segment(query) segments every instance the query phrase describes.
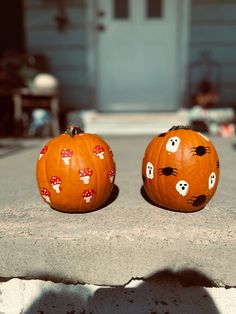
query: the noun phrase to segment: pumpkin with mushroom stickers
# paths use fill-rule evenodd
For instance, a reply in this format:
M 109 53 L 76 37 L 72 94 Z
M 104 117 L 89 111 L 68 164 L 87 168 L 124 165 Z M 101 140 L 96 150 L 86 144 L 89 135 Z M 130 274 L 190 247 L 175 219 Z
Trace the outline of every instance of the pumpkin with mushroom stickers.
M 55 209 L 65 212 L 88 212 L 101 207 L 107 200 L 111 194 L 114 186 L 115 170 L 115 163 L 110 153 L 110 147 L 102 138 L 94 134 L 83 133 L 78 127 L 67 128 L 66 133 L 54 138 L 47 143 L 47 152 L 37 163 L 36 171 L 39 190 L 43 188 L 47 189 L 50 194 L 50 206 Z M 113 169 L 113 178 L 111 182 L 110 174 Z M 45 196 L 41 194 L 42 198 L 46 201 Z

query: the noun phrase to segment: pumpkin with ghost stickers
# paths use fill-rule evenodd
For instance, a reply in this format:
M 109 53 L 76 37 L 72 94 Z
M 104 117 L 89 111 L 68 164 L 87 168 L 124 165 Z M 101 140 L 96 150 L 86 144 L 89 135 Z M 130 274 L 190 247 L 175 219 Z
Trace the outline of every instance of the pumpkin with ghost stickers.
M 99 208 L 107 201 L 114 187 L 115 171 L 115 164 L 113 158 L 111 149 L 105 141 L 97 135 L 84 133 L 77 127 L 72 126 L 67 129 L 65 133 L 49 141 L 41 150 L 38 158 L 36 172 L 39 191 L 43 200 L 53 208 L 65 212 L 88 212 Z
M 142 168 L 143 184 L 145 191 L 152 202 L 158 206 L 176 211 L 191 212 L 202 209 L 209 201 L 213 196 L 217 188 L 219 177 L 219 159 L 215 148 L 211 141 L 200 133 L 192 130 L 187 127 L 178 126 L 172 128 L 167 132 L 154 137 L 147 147 L 144 155 Z

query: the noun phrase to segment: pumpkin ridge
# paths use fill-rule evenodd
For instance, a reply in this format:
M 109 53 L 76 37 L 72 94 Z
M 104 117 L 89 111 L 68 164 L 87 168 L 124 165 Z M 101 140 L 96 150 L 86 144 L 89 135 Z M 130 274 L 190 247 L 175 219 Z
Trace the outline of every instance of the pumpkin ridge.
M 86 149 L 89 154 L 91 158 L 94 169 L 93 172 L 94 172 L 94 176 L 93 180 L 95 180 L 95 181 L 94 185 L 96 186 L 95 195 L 93 196 L 92 203 L 93 204 L 95 203 L 96 205 L 98 195 L 97 191 L 98 183 L 98 177 L 97 175 L 98 171 L 94 156 L 95 156 L 92 151 L 92 148 L 94 144 L 94 142 L 93 138 L 91 138 L 87 137 L 85 142 L 85 137 L 81 137 L 83 144 L 86 148 Z M 89 142 L 89 146 L 88 144 L 87 142 Z M 91 206 L 94 207 L 94 206 L 95 205 Z M 91 150 L 90 148 L 91 145 Z
M 162 141 L 158 155 L 157 165 L 161 164 L 160 163 L 160 155 L 164 154 L 163 153 L 163 147 L 164 143 L 166 146 L 166 144 L 169 139 L 168 134 L 171 132 L 169 131 L 168 130 L 167 136 L 163 138 L 163 141 Z M 165 204 L 168 200 L 168 196 L 166 192 L 167 192 L 167 187 L 164 183 L 163 187 L 164 185 L 164 194 L 165 198 L 164 196 Z M 160 183 L 157 179 L 158 191 L 162 190 L 160 188 Z M 165 164 L 166 162 L 166 157 L 165 159 Z M 161 197 L 163 197 L 162 194 Z M 166 149 L 165 152 L 166 154 Z
M 155 162 L 154 167 L 154 171 L 155 175 L 154 180 L 154 189 L 158 191 L 156 192 L 151 189 L 149 189 L 152 201 L 154 198 L 155 200 L 154 194 L 158 194 L 160 190 L 159 185 L 159 181 L 157 177 L 157 170 L 156 168 L 159 164 L 159 159 L 162 148 L 165 141 L 165 137 L 163 138 L 155 137 L 155 138 L 151 152 L 149 152 L 150 158 L 151 159 L 154 157 Z M 148 182 L 150 187 L 151 186 L 152 186 L 150 182 Z M 158 151 L 157 149 L 158 147 Z
M 60 138 L 59 137 L 55 139 L 55 143 L 54 140 L 51 144 L 50 142 L 46 145 L 48 145 L 48 152 L 50 156 L 52 151 L 53 151 L 53 147 L 54 147 L 59 144 L 57 143 L 60 142 Z M 48 172 L 50 168 L 48 164 L 49 162 L 49 158 L 46 158 L 44 161 L 45 166 L 46 170 L 46 175 L 48 183 L 50 187 L 50 191 L 51 189 L 50 176 Z M 56 173 L 55 175 L 57 175 Z
M 149 163 L 151 158 L 152 160 L 153 153 L 155 149 L 156 143 L 158 141 L 158 137 L 154 137 L 150 143 L 149 143 L 147 147 L 147 151 L 145 153 L 143 161 L 143 165 L 144 169 L 143 168 L 143 173 L 146 179 L 146 168 L 148 161 Z M 148 178 L 146 181 L 146 182 L 143 183 L 145 188 L 145 184 L 146 185 L 150 187 Z M 149 187 L 148 189 L 151 196 L 150 197 L 152 200 L 152 192 L 150 188 Z M 148 158 L 148 156 L 149 154 L 150 158 Z M 154 167 L 154 172 L 155 170 L 155 165 Z M 153 144 L 155 145 L 152 145 Z
M 108 156 L 110 155 L 109 151 L 109 147 L 108 147 L 107 143 L 104 142 L 103 144 L 105 149 L 106 149 L 106 155 L 105 157 L 103 161 L 105 163 L 106 167 L 105 168 L 106 174 L 105 181 L 106 179 L 106 184 L 104 185 L 104 189 L 102 195 L 102 199 L 104 199 L 104 196 L 109 194 L 110 197 L 112 191 L 111 186 L 111 184 L 109 178 L 109 172 L 111 169 L 111 163 L 113 167 L 114 166 L 113 170 L 114 170 L 116 174 L 116 168 L 115 163 L 112 156 L 111 155 L 111 159 L 108 159 L 106 156 Z M 107 197 L 105 201 L 100 205 L 102 205 L 106 202 L 109 197 Z M 110 193 L 107 192 L 111 191 L 110 192 Z M 101 140 L 103 141 L 102 138 Z M 113 186 L 114 188 L 114 183 Z M 112 164 L 111 162 L 112 160 Z
M 37 160 L 37 164 L 36 173 L 37 183 L 39 190 L 44 187 L 45 188 L 47 188 L 51 194 L 50 190 L 51 188 L 51 186 L 49 184 L 48 179 L 46 166 L 45 159 L 40 159 L 42 160 Z M 46 182 L 42 184 L 41 185 L 41 181 Z M 43 178 L 43 179 L 41 178 L 42 176 Z M 46 143 L 45 145 L 47 145 Z M 44 185 L 46 186 L 43 186 Z
M 80 171 L 78 170 L 82 168 L 81 159 L 77 156 L 79 156 L 80 148 L 81 143 L 83 143 L 83 141 L 82 137 L 76 137 L 78 136 L 74 137 L 75 147 L 74 147 L 76 158 L 76 162 L 78 167 L 76 171 L 78 176 L 78 182 L 80 182 L 79 172 Z M 83 192 L 82 188 L 79 187 L 78 191 L 78 195 L 77 197 L 82 200 L 80 200 L 80 205 L 82 208 L 83 200 L 81 199 L 82 195 L 82 191 Z M 80 184 L 79 185 L 80 187 Z

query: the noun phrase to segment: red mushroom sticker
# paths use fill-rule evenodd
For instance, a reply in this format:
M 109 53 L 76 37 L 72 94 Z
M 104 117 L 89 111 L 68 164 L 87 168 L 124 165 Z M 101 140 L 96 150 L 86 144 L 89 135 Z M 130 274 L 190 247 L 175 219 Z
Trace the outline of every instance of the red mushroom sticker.
M 87 204 L 88 203 L 89 203 L 94 195 L 95 195 L 95 191 L 92 189 L 87 189 L 89 190 L 85 190 L 82 194 L 83 197 Z
M 113 169 L 109 171 L 109 179 L 111 183 L 113 182 L 115 174 L 115 172 Z
M 96 145 L 93 150 L 94 154 L 101 159 L 104 159 L 104 148 L 102 146 L 98 145 Z
M 46 145 L 45 145 L 40 152 L 39 157 L 39 161 L 47 151 L 48 150 L 48 146 Z
M 40 189 L 41 195 L 47 203 L 50 203 L 50 193 L 48 189 L 43 187 Z
M 52 176 L 50 179 L 50 184 L 51 182 L 53 189 L 57 192 L 55 193 L 60 193 L 61 189 L 61 183 L 62 183 L 61 179 L 57 176 Z
M 93 173 L 92 169 L 88 168 L 84 168 L 79 170 L 80 180 L 81 180 L 85 183 L 83 184 L 89 184 L 90 180 L 91 177 Z
M 73 154 L 73 151 L 70 149 L 68 149 L 64 148 L 61 152 L 61 157 L 65 164 L 65 165 L 69 165 L 70 160 Z

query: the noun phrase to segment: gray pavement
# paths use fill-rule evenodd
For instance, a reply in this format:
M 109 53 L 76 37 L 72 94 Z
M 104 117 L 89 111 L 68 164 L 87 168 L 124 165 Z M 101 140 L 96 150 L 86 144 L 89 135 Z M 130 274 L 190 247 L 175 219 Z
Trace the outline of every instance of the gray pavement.
M 164 273 L 185 274 L 185 284 L 197 283 L 196 281 L 206 280 L 204 285 L 236 286 L 236 189 L 236 168 L 235 163 L 236 151 L 232 146 L 232 140 L 217 138 L 212 139 L 219 154 L 221 165 L 221 177 L 216 195 L 204 209 L 198 212 L 185 214 L 164 210 L 152 205 L 145 200 L 140 192 L 142 184 L 141 173 L 141 166 L 144 150 L 152 136 L 104 136 L 112 148 L 117 166 L 116 191 L 113 202 L 98 211 L 85 214 L 66 214 L 53 210 L 42 201 L 37 190 L 35 176 L 35 164 L 40 150 L 46 141 L 42 140 L 28 142 L 24 141 L 25 149 L 17 151 L 0 159 L 0 277 L 5 278 L 19 277 L 23 278 L 48 279 L 55 281 L 74 283 L 78 282 L 100 285 L 124 285 L 133 278 L 153 279 Z

